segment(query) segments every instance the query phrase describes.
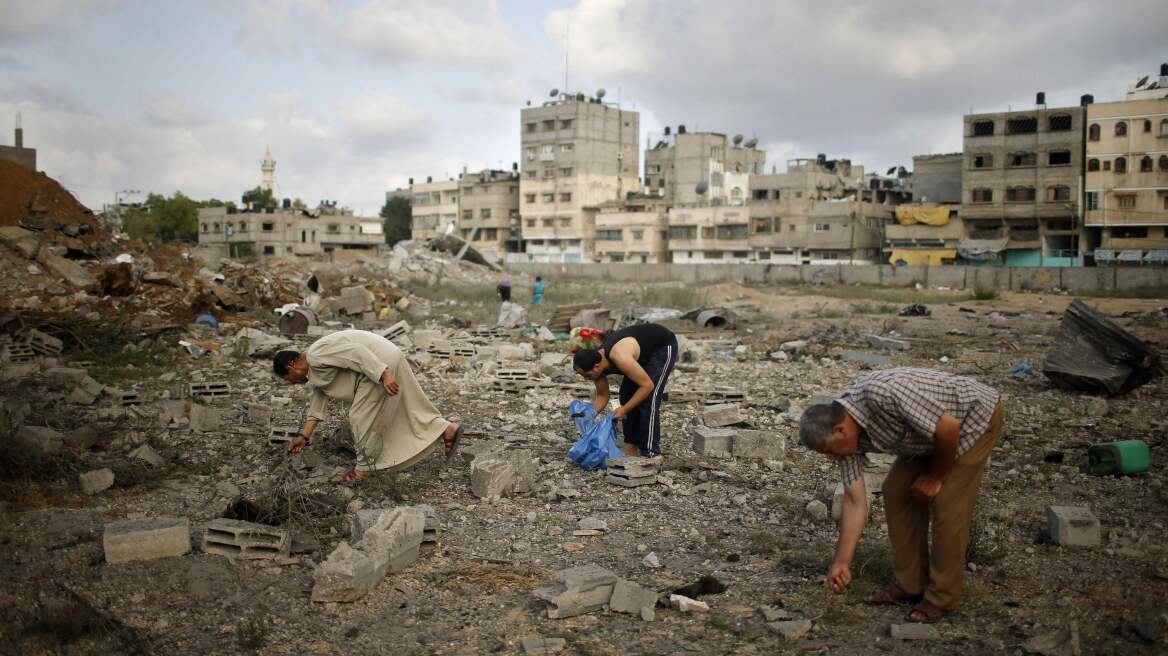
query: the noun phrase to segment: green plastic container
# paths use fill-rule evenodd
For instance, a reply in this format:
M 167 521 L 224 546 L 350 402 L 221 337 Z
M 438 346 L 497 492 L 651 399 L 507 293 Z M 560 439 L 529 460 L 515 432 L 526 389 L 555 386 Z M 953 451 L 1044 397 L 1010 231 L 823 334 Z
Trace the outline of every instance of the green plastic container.
M 1147 444 L 1141 440 L 1125 440 L 1113 442 L 1099 443 L 1090 446 L 1088 450 L 1088 469 L 1091 474 L 1100 475 L 1125 475 L 1143 472 L 1149 468 L 1150 462 L 1149 450 Z

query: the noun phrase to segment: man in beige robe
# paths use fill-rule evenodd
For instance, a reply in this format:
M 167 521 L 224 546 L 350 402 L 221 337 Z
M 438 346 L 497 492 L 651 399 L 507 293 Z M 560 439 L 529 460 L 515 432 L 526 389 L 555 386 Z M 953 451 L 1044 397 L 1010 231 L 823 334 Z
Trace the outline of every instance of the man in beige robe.
M 288 445 L 291 453 L 299 453 L 308 443 L 319 422 L 324 419 L 328 400 L 333 399 L 349 405 L 349 418 L 357 454 L 357 466 L 337 480 L 342 482 L 363 478 L 375 470 L 399 471 L 423 459 L 443 443 L 447 459 L 454 455 L 461 432 L 460 426 L 443 418 L 425 395 L 403 354 L 392 342 L 371 332 L 358 330 L 343 330 L 321 337 L 302 353 L 282 351 L 275 356 L 274 365 L 275 374 L 293 384 L 312 383 L 313 391 L 306 421 L 300 435 Z

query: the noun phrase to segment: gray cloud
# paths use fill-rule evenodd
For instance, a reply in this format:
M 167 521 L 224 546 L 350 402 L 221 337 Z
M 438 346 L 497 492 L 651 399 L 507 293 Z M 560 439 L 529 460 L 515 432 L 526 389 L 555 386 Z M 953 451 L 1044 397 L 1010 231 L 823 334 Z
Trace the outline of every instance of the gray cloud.
M 0 0 L 0 39 L 29 40 L 62 28 L 76 28 L 88 13 L 110 13 L 125 6 L 125 0 Z

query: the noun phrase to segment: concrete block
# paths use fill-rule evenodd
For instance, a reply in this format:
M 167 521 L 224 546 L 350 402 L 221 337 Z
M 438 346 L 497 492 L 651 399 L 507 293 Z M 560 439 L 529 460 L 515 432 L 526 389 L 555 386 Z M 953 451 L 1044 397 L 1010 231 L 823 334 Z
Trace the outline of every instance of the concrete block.
M 183 555 L 190 551 L 190 532 L 188 519 L 184 517 L 158 517 L 143 519 L 125 520 L 113 522 L 106 526 L 103 536 L 103 544 L 106 562 L 111 564 L 141 560 L 150 560 Z
M 870 368 L 883 366 L 889 364 L 890 358 L 884 355 L 860 351 L 849 351 L 842 351 L 839 356 L 842 361 L 860 364 L 862 368 Z
M 92 405 L 102 393 L 104 390 L 105 386 L 86 375 L 80 380 L 65 401 L 70 403 L 82 405 Z
M 436 330 L 417 330 L 412 333 L 414 342 L 417 348 L 425 350 L 429 349 L 432 344 L 437 340 L 441 340 L 443 336 L 443 332 Z
M 83 369 L 63 367 L 53 367 L 45 370 L 44 375 L 52 382 L 62 386 L 75 385 L 80 384 L 83 379 L 87 377 L 87 372 Z
M 161 466 L 165 464 L 165 459 L 155 450 L 148 444 L 143 444 L 131 452 L 128 457 L 144 461 L 153 466 Z
M 25 337 L 25 344 L 35 352 L 44 355 L 57 355 L 61 353 L 63 349 L 63 341 L 57 338 L 35 329 L 29 331 Z
M 605 482 L 623 487 L 638 487 L 648 485 L 652 485 L 657 483 L 657 476 L 627 477 L 609 472 L 604 479 Z
M 694 451 L 701 455 L 719 458 L 731 458 L 731 449 L 736 430 L 723 428 L 713 428 L 706 426 L 697 426 L 692 431 Z
M 314 584 L 310 599 L 315 602 L 350 602 L 358 600 L 383 579 L 388 567 L 388 562 L 380 563 L 373 557 L 365 552 L 353 549 L 348 543 L 342 541 L 327 558 L 313 572 Z
M 401 344 L 397 341 L 406 335 L 410 330 L 410 326 L 407 321 L 402 320 L 385 329 L 375 332 L 379 335 L 396 344 L 401 348 Z
M 208 523 L 205 528 L 202 545 L 202 550 L 206 553 L 222 555 L 234 559 L 273 559 L 277 557 L 288 557 L 292 538 L 287 530 L 263 524 L 222 518 L 218 518 Z
M 554 654 L 563 650 L 567 644 L 565 638 L 524 638 L 521 642 L 524 653 L 532 656 Z
M 528 342 L 516 345 L 508 344 L 502 344 L 498 346 L 498 353 L 497 358 L 501 361 L 522 361 L 533 360 L 535 356 L 534 346 Z
M 166 426 L 184 423 L 187 419 L 186 401 L 180 400 L 164 400 L 157 402 L 159 422 Z
M 87 495 L 93 495 L 101 492 L 111 487 L 115 480 L 114 472 L 108 468 L 101 469 L 85 472 L 79 475 L 79 483 L 83 492 Z
M 506 461 L 497 459 L 487 460 L 480 460 L 476 458 L 471 465 L 471 488 L 474 495 L 480 498 L 488 498 L 508 495 L 515 488 L 515 470 L 511 463 Z
M 207 381 L 209 382 L 190 383 L 188 387 L 188 392 L 190 396 L 194 398 L 215 399 L 230 396 L 231 392 L 231 387 L 229 382 L 225 381 Z
M 363 551 L 388 560 L 387 572 L 401 572 L 417 559 L 419 547 L 423 540 L 425 524 L 425 514 L 415 507 L 399 507 L 381 515 L 365 532 L 357 546 Z
M 299 426 L 288 425 L 290 426 L 271 426 L 269 430 L 268 441 L 269 445 L 284 445 L 294 440 L 302 432 Z
M 871 334 L 865 334 L 864 337 L 870 347 L 885 350 L 903 351 L 908 349 L 910 345 L 908 342 L 901 340 L 883 336 Z
M 890 634 L 893 639 L 904 640 L 937 640 L 941 639 L 941 635 L 935 626 L 928 624 L 915 623 L 910 623 L 894 624 L 890 625 Z
M 555 367 L 563 366 L 567 363 L 568 355 L 564 353 L 554 352 L 545 352 L 540 355 L 540 363 L 542 366 Z
M 739 430 L 732 441 L 732 454 L 737 458 L 771 461 L 784 461 L 786 452 L 786 438 L 778 432 L 755 430 Z
M 659 457 L 624 456 L 605 460 L 605 464 L 611 474 L 632 478 L 648 476 L 656 476 L 659 472 L 663 459 Z
M 536 597 L 548 603 L 547 614 L 550 619 L 557 619 L 570 617 L 598 610 L 608 603 L 611 597 L 617 578 L 612 572 L 595 565 L 584 565 L 555 572 L 549 585 L 536 589 L 533 593 Z
M 655 615 L 654 610 L 658 594 L 653 590 L 642 587 L 636 584 L 619 578 L 614 585 L 613 591 L 608 605 L 612 611 L 630 614 L 639 616 L 646 621 L 652 621 Z
M 708 427 L 717 428 L 746 422 L 746 418 L 742 411 L 741 406 L 734 404 L 719 404 L 705 407 L 702 411 L 701 418 L 704 425 Z
M 417 558 L 424 531 L 425 519 L 423 512 L 415 508 L 403 507 L 381 513 L 370 527 L 365 528 L 362 538 L 354 548 L 342 541 L 335 550 L 314 572 L 313 601 L 355 601 L 369 591 L 389 573 L 403 570 Z
M 1100 522 L 1090 510 L 1084 507 L 1050 506 L 1048 510 L 1048 528 L 1049 536 L 1053 543 L 1064 546 L 1085 547 L 1099 546 L 1101 542 L 1101 529 Z
M 190 430 L 197 433 L 205 433 L 220 430 L 221 426 L 221 414 L 219 410 L 199 403 L 192 403 L 190 409 Z

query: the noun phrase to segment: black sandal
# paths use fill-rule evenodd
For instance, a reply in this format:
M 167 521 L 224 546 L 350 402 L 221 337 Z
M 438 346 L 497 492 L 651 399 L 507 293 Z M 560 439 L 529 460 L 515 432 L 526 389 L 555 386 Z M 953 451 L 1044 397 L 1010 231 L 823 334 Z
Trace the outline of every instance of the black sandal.
M 457 455 L 459 443 L 463 433 L 463 429 L 462 425 L 459 425 L 454 434 L 449 445 L 446 445 L 445 459 L 448 463 Z

